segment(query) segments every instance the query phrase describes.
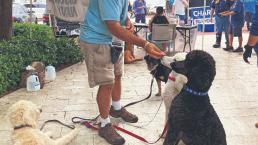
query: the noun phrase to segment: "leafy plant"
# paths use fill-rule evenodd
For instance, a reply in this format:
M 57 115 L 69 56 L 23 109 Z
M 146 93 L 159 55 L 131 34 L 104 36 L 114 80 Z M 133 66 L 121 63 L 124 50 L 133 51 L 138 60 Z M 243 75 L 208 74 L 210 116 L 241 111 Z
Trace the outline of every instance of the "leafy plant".
M 20 81 L 21 74 L 29 64 L 34 61 L 40 61 L 47 65 L 51 64 L 57 67 L 61 66 L 59 65 L 73 64 L 82 60 L 83 58 L 79 48 L 74 41 L 67 38 L 54 38 L 52 31 L 48 26 L 42 25 L 33 25 L 32 30 L 32 39 L 29 38 L 29 31 L 28 24 L 14 24 L 14 36 L 12 40 L 6 41 L 0 41 L 0 95 L 4 94 L 7 91 L 11 89 L 17 88 Z

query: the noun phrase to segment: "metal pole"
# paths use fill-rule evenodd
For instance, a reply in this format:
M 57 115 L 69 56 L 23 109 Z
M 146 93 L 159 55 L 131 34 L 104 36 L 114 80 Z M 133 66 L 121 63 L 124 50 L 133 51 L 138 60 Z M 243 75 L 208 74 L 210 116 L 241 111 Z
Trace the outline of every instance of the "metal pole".
M 206 0 L 204 0 L 203 14 L 203 26 L 202 39 L 202 50 L 204 50 L 204 38 L 205 24 L 205 20 L 206 6 Z
M 30 0 L 30 40 L 32 37 L 32 0 Z

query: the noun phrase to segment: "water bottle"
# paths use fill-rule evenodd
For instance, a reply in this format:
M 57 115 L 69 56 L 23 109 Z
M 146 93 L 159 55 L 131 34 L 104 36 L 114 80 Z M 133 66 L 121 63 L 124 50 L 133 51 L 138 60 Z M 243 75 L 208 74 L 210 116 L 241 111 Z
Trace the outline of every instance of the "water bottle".
M 50 65 L 46 67 L 46 71 L 45 80 L 50 81 L 51 81 L 55 80 L 56 76 L 56 74 L 55 67 L 54 67 L 51 65 Z
M 37 77 L 36 73 L 32 73 L 27 79 L 27 84 L 26 88 L 27 86 L 27 91 L 31 92 L 32 91 L 36 91 L 40 90 L 40 84 L 38 76 Z

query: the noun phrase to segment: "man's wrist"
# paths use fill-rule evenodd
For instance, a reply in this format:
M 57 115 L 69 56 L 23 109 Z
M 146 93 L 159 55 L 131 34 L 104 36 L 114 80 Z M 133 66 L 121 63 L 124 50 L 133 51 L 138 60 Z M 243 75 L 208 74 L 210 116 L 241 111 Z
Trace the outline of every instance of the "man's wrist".
M 145 52 L 147 49 L 147 48 L 151 43 L 148 41 L 146 41 L 143 48 L 144 48 Z

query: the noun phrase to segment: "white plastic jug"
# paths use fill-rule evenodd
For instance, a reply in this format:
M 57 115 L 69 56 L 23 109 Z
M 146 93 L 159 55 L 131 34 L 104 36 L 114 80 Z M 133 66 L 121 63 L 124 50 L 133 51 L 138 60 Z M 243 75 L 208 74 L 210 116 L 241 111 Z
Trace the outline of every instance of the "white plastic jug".
M 27 91 L 36 91 L 40 90 L 40 84 L 38 76 L 35 74 L 30 75 L 27 79 Z
M 55 67 L 54 67 L 50 65 L 46 67 L 46 71 L 45 80 L 50 81 L 51 81 L 55 80 L 56 76 L 56 74 Z

